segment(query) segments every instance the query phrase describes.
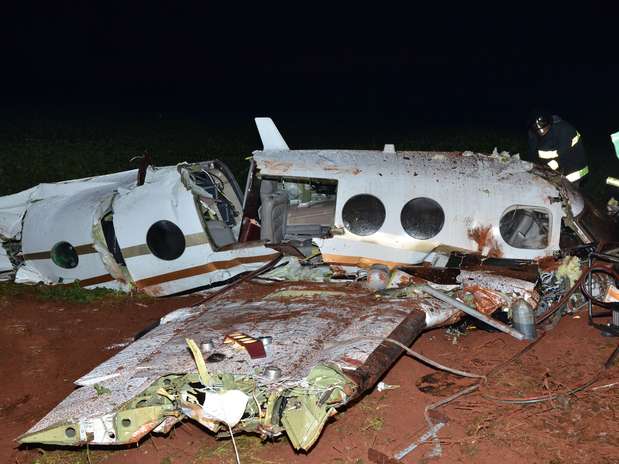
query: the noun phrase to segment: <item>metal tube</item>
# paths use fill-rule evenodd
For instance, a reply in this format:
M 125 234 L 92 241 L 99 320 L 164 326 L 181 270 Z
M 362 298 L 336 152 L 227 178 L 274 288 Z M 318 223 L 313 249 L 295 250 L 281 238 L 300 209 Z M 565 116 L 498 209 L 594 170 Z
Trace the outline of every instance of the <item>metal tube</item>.
M 476 310 L 466 305 L 458 300 L 447 295 L 443 292 L 426 285 L 420 285 L 419 289 L 428 294 L 446 303 L 450 304 L 469 315 L 497 329 L 514 337 L 519 340 L 525 340 L 525 335 L 514 329 L 500 322 L 495 320 Z
M 436 437 L 437 432 L 446 424 L 442 422 L 438 422 L 425 432 L 419 439 L 415 441 L 405 448 L 394 455 L 394 459 L 400 460 L 419 446 L 425 443 L 431 438 Z
M 603 260 L 609 262 L 618 263 L 619 265 L 619 256 L 612 255 L 604 253 L 594 252 L 593 251 L 590 255 L 589 254 L 590 258 L 595 258 Z

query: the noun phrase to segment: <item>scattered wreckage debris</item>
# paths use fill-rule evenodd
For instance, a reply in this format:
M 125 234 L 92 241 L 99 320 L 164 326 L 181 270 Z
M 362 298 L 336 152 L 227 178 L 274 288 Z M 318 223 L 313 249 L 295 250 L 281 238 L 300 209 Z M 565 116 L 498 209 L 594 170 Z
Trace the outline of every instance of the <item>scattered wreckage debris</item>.
M 368 448 L 368 457 L 371 462 L 378 464 L 398 464 L 407 455 L 419 446 L 432 440 L 433 445 L 431 450 L 424 455 L 426 459 L 440 457 L 442 453 L 441 443 L 437 436 L 437 432 L 447 424 L 448 418 L 437 413 L 437 409 L 466 395 L 479 391 L 481 396 L 485 400 L 499 404 L 524 405 L 553 401 L 565 398 L 588 389 L 597 382 L 603 379 L 607 372 L 614 364 L 619 356 L 619 344 L 617 344 L 599 370 L 586 381 L 574 387 L 562 387 L 561 391 L 549 392 L 542 395 L 512 398 L 503 396 L 498 397 L 487 393 L 490 388 L 488 383 L 509 365 L 520 359 L 524 354 L 532 350 L 544 337 L 544 333 L 535 340 L 531 342 L 513 356 L 492 368 L 484 375 L 477 375 L 479 381 L 465 387 L 447 397 L 427 406 L 424 411 L 424 415 L 429 428 L 408 446 L 394 453 L 392 457 L 385 453 L 373 448 Z M 590 389 L 605 388 L 610 384 Z
M 556 172 L 495 151 L 491 156 L 469 152 L 398 152 L 390 144 L 382 151 L 342 150 L 291 150 L 269 117 L 255 119 L 265 149 L 253 152 L 244 193 L 225 164 L 217 160 L 153 168 L 145 156 L 141 169 L 38 186 L 0 199 L 0 273 L 13 276 L 17 283 L 64 284 L 79 281 L 83 287 L 108 287 L 121 290 L 136 289 L 158 297 L 212 286 L 258 269 L 278 252 L 304 259 L 317 252 L 335 275 L 348 274 L 380 264 L 390 268 L 425 265 L 444 267 L 452 252 L 476 253 L 492 259 L 533 260 L 552 256 L 568 243 L 579 244 L 613 240 L 619 235 L 616 221 L 608 217 Z M 464 207 L 453 198 L 466 198 Z
M 187 418 L 197 421 L 215 433 L 222 433 L 221 426 L 229 426 L 232 433 L 257 433 L 266 438 L 286 434 L 294 448 L 307 450 L 314 444 L 326 422 L 338 409 L 373 388 L 384 373 L 404 351 L 440 369 L 467 377 L 480 378 L 486 377 L 443 366 L 407 348 L 423 330 L 450 324 L 464 317 L 458 295 L 465 301 L 472 282 L 497 299 L 500 311 L 509 310 L 515 302 L 539 301 L 534 283 L 509 277 L 502 281 L 500 275 L 462 270 L 455 283 L 447 286 L 409 275 L 415 282 L 405 287 L 387 289 L 374 293 L 362 282 L 297 282 L 258 280 L 237 285 L 242 291 L 221 293 L 204 304 L 179 310 L 166 316 L 159 325 L 111 359 L 77 381 L 79 388 L 22 437 L 19 442 L 78 446 L 85 444 L 122 444 L 136 442 L 149 433 L 167 433 L 173 425 Z M 216 414 L 231 414 L 237 421 L 227 422 L 219 420 L 207 398 L 224 408 Z M 254 357 L 246 348 L 261 345 L 266 357 Z M 568 282 L 571 273 L 559 273 L 560 264 L 555 272 Z M 472 292 L 469 311 L 478 306 Z M 100 395 L 94 385 L 110 393 Z M 187 340 L 204 341 L 190 343 L 191 350 L 187 351 Z M 586 281 L 580 277 L 575 286 Z
M 134 444 L 150 433 L 168 433 L 175 424 L 190 418 L 221 437 L 250 432 L 267 439 L 286 434 L 295 450 L 310 450 L 330 417 L 345 405 L 372 389 L 403 352 L 456 375 L 485 380 L 487 375 L 470 373 L 438 364 L 408 348 L 422 331 L 453 324 L 469 315 L 520 340 L 534 337 L 532 327 L 567 310 L 579 309 L 572 297 L 600 301 L 617 289 L 617 270 L 609 249 L 589 243 L 617 238 L 617 223 L 603 215 L 557 174 L 509 156 L 459 153 L 329 150 L 290 150 L 270 119 L 256 120 L 265 149 L 254 153 L 244 198 L 226 167 L 218 161 L 146 170 L 143 186 L 135 186 L 135 172 L 39 187 L 0 200 L 0 223 L 6 259 L 18 280 L 57 283 L 79 279 L 87 286 L 108 285 L 140 289 L 153 295 L 166 295 L 231 281 L 228 285 L 207 295 L 199 304 L 171 313 L 124 350 L 75 382 L 78 388 L 18 440 L 22 443 L 39 443 L 69 446 Z M 425 409 L 434 452 L 440 454 L 438 428 L 427 412 L 447 402 L 441 401 Z M 464 211 L 450 199 L 468 197 L 473 208 Z M 43 219 L 53 226 L 51 231 L 34 230 Z M 110 281 L 90 281 L 100 272 L 108 272 Z M 479 388 L 480 382 L 455 395 L 463 395 Z M 611 266 L 592 265 L 607 257 Z M 607 277 L 593 279 L 594 268 Z

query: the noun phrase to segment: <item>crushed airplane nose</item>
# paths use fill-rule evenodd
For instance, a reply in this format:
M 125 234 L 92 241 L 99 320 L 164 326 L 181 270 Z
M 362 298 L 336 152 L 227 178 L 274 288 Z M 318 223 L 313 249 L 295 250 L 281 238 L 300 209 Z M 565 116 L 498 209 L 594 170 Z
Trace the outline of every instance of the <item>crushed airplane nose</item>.
M 0 198 L 0 273 L 13 274 L 17 283 L 40 283 L 55 285 L 77 282 L 85 288 L 104 287 L 123 291 L 140 290 L 152 296 L 163 296 L 208 286 L 256 269 L 273 258 L 276 252 L 264 246 L 264 242 L 256 242 L 251 246 L 239 245 L 238 238 L 242 212 L 242 193 L 230 171 L 222 162 L 213 161 L 147 169 L 143 184 L 138 184 L 138 170 L 51 184 L 43 184 L 23 192 Z

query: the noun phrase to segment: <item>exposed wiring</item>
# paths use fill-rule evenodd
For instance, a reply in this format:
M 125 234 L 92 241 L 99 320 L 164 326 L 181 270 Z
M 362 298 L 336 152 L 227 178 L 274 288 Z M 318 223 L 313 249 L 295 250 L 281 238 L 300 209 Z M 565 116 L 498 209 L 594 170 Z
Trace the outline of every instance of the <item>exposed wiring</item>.
M 452 368 L 439 363 L 411 349 L 395 339 L 371 336 L 363 336 L 341 341 L 336 344 L 325 347 L 324 351 L 330 351 L 336 348 L 338 348 L 344 345 L 350 345 L 358 342 L 369 341 L 373 341 L 388 342 L 396 345 L 404 350 L 413 357 L 420 360 L 437 369 L 446 371 L 462 377 L 485 379 L 484 375 L 468 372 Z
M 589 381 L 565 391 L 552 394 L 542 395 L 529 397 L 511 398 L 503 398 L 495 397 L 482 393 L 483 398 L 499 403 L 506 404 L 531 404 L 555 400 L 556 399 L 561 396 L 569 396 L 584 390 L 591 386 L 601 378 L 603 373 L 612 366 L 614 362 L 619 355 L 619 343 L 615 348 L 602 367 Z
M 383 340 L 394 344 L 403 349 L 412 356 L 438 369 L 442 370 L 464 377 L 472 378 L 476 378 L 485 380 L 486 376 L 480 374 L 472 373 L 456 369 L 443 365 L 409 348 L 400 342 L 394 339 L 389 338 L 385 338 L 381 340 Z M 380 339 L 380 336 L 375 338 Z
M 609 269 L 597 267 L 591 265 L 591 259 L 596 258 L 608 261 L 616 262 L 619 258 L 613 256 L 608 254 L 603 254 L 599 251 L 604 248 L 605 244 L 604 242 L 600 242 L 589 256 L 589 265 L 583 267 L 581 275 L 572 287 L 544 314 L 536 318 L 535 324 L 539 324 L 553 315 L 563 307 L 567 302 L 570 297 L 577 289 L 581 289 L 582 293 L 591 300 L 594 301 L 588 293 L 585 282 L 591 272 L 602 272 L 614 277 L 612 271 L 609 272 Z M 606 307 L 603 303 L 599 305 Z M 596 301 L 596 303 L 602 303 L 597 301 Z
M 532 349 L 546 335 L 543 331 L 538 338 L 508 359 L 492 368 L 486 375 L 474 374 L 445 366 L 426 357 L 410 349 L 397 340 L 386 338 L 382 340 L 396 345 L 414 357 L 438 369 L 466 377 L 480 379 L 475 383 L 468 386 L 448 397 L 425 407 L 424 412 L 424 417 L 431 433 L 431 437 L 434 444 L 432 455 L 440 455 L 441 451 L 440 444 L 434 422 L 430 416 L 430 412 L 439 408 L 461 397 L 479 390 L 482 385 L 487 385 L 488 378 L 497 374 L 500 370 Z M 603 373 L 612 366 L 619 355 L 619 343 L 600 370 L 588 381 L 565 392 L 533 397 L 517 398 L 499 398 L 482 393 L 482 398 L 501 404 L 533 404 L 553 400 L 561 396 L 574 394 L 588 388 L 601 378 Z M 374 339 L 380 339 L 380 337 L 366 337 Z
M 553 315 L 563 307 L 567 302 L 573 293 L 582 285 L 586 278 L 588 274 L 589 268 L 585 267 L 582 272 L 581 276 L 579 278 L 571 288 L 563 294 L 563 296 L 544 314 L 536 318 L 535 323 L 537 325 L 544 321 Z
M 243 276 L 219 290 L 210 294 L 201 300 L 193 304 L 192 307 L 196 307 L 221 295 L 244 282 L 252 279 L 266 272 L 274 267 L 280 260 L 283 256 L 282 253 L 278 253 L 278 254 L 275 258 L 264 265 L 262 267 Z
M 434 445 L 429 457 L 437 457 L 442 454 L 442 450 L 439 438 L 438 439 L 436 426 L 429 415 L 430 411 L 434 410 L 450 402 L 475 391 L 484 383 L 487 381 L 487 376 L 468 372 L 452 368 L 441 364 L 411 349 L 400 342 L 394 339 L 387 337 L 383 339 L 379 337 L 367 337 L 370 338 L 380 340 L 391 343 L 401 348 L 415 358 L 435 368 L 463 377 L 479 379 L 478 382 L 468 386 L 451 396 L 429 405 L 424 410 L 424 417 L 428 425 L 429 431 L 429 438 L 431 438 Z M 413 449 L 404 451 L 401 456 L 396 456 L 400 459 Z
M 424 410 L 424 417 L 428 425 L 430 430 L 434 430 L 435 425 L 430 417 L 429 412 L 447 404 L 463 396 L 471 393 L 475 391 L 480 387 L 484 380 L 481 381 L 469 386 L 450 396 L 435 403 L 428 405 Z M 437 456 L 441 454 L 440 441 L 435 433 L 433 433 L 432 437 L 434 444 L 434 448 L 430 456 Z
M 540 337 L 525 347 L 509 359 L 501 363 L 493 368 L 485 375 L 476 374 L 448 367 L 432 360 L 412 350 L 396 340 L 389 338 L 385 338 L 384 340 L 403 348 L 406 352 L 428 364 L 439 369 L 464 377 L 475 378 L 481 379 L 481 381 L 469 386 L 453 395 L 436 403 L 429 405 L 426 409 L 425 415 L 427 424 L 432 428 L 433 424 L 427 414 L 431 410 L 435 409 L 456 399 L 463 395 L 470 393 L 478 389 L 483 384 L 487 384 L 487 379 L 495 375 L 503 368 L 524 354 L 531 349 L 545 336 L 544 332 Z M 486 394 L 482 394 L 483 398 L 496 402 L 506 404 L 529 404 L 550 401 L 562 396 L 572 395 L 586 389 L 599 380 L 604 372 L 612 366 L 617 357 L 619 357 L 619 343 L 604 364 L 602 368 L 588 381 L 566 391 L 552 394 L 529 397 L 515 398 L 502 398 L 491 396 Z
M 510 358 L 498 364 L 489 371 L 486 375 L 486 377 L 491 377 L 495 375 L 498 371 L 517 359 L 530 350 L 542 340 L 545 336 L 547 332 L 541 332 L 537 339 L 536 339 L 527 345 L 522 349 L 516 353 Z
M 482 398 L 495 402 L 505 404 L 531 404 L 555 400 L 556 399 L 562 396 L 568 396 L 584 390 L 599 380 L 600 377 L 604 370 L 600 370 L 592 379 L 585 383 L 567 391 L 551 394 L 531 397 L 509 398 L 501 398 L 492 396 L 482 393 Z
M 617 385 L 619 385 L 619 382 L 612 382 L 612 383 L 595 387 L 591 389 L 594 391 L 598 390 L 611 388 Z
M 236 459 L 237 464 L 241 464 L 236 443 L 232 429 L 232 428 L 229 424 L 225 424 L 228 425 L 229 430 L 233 445 L 235 453 Z
M 252 397 L 254 400 L 256 404 L 257 408 L 258 416 L 261 417 L 262 417 L 262 410 L 257 398 L 254 392 L 252 392 Z
M 472 374 L 480 379 L 475 383 L 466 387 L 452 395 L 437 402 L 426 406 L 424 410 L 424 417 L 429 429 L 430 437 L 435 444 L 430 456 L 440 456 L 441 452 L 440 440 L 438 439 L 436 426 L 430 416 L 430 412 L 468 394 L 478 390 L 483 384 L 487 383 L 487 378 L 497 373 L 500 369 L 513 361 L 528 351 L 540 341 L 546 333 L 542 333 L 537 339 L 529 344 L 510 358 L 491 369 L 485 376 L 477 374 Z M 431 365 L 446 371 L 460 374 L 465 372 L 452 369 L 430 360 L 424 356 L 424 361 Z M 414 352 L 395 340 L 389 338 L 384 339 L 401 347 L 417 358 L 418 353 Z M 409 450 L 404 450 L 402 456 L 395 455 L 399 459 L 409 452 Z
M 392 338 L 370 337 L 360 337 L 345 341 L 337 345 L 354 343 L 354 342 L 366 340 L 378 340 L 391 343 L 401 348 L 412 356 L 437 369 L 452 373 L 459 376 L 480 379 L 480 381 L 443 400 L 428 406 L 425 413 L 426 421 L 431 428 L 434 425 L 427 414 L 428 411 L 435 409 L 456 399 L 463 395 L 470 393 L 480 388 L 483 384 L 487 384 L 488 378 L 495 375 L 503 368 L 533 348 L 545 335 L 543 332 L 537 339 L 530 343 L 510 358 L 494 367 L 485 375 L 468 372 L 446 366 L 435 361 L 409 348 L 400 342 Z M 559 393 L 529 397 L 517 398 L 503 398 L 495 397 L 485 394 L 481 394 L 485 399 L 496 402 L 506 404 L 529 404 L 553 400 L 561 396 L 570 395 L 584 390 L 592 385 L 599 380 L 602 374 L 611 366 L 619 355 L 619 345 L 618 345 L 605 363 L 602 369 L 591 379 L 585 383 L 566 391 Z
M 584 297 L 589 300 L 594 304 L 601 307 L 609 309 L 613 307 L 613 303 L 600 300 L 594 297 L 591 293 L 589 289 L 589 282 L 583 282 L 580 289 Z M 593 273 L 598 273 L 610 277 L 613 281 L 617 280 L 618 276 L 615 272 L 605 267 L 599 266 L 593 266 L 588 269 L 587 274 L 592 276 L 593 279 Z

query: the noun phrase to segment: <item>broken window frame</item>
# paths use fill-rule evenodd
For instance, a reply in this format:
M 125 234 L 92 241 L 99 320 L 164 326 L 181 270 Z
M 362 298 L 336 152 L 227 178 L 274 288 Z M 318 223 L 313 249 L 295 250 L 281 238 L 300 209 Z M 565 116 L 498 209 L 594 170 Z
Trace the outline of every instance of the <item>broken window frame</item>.
M 258 205 L 256 213 L 261 229 L 266 226 L 262 202 L 264 193 L 261 188 L 264 182 L 275 182 L 278 186 L 277 191 L 286 193 L 287 202 L 284 233 L 281 241 L 305 241 L 315 238 L 328 238 L 335 224 L 339 183 L 336 179 L 294 176 L 262 176 L 257 172 L 251 183 L 251 190 L 246 192 L 245 199 L 257 197 Z M 309 208 L 316 205 L 325 200 L 333 203 L 326 212 L 329 218 L 327 224 L 312 222 L 290 223 L 291 216 L 290 212 L 299 208 Z M 309 201 L 305 202 L 301 200 L 297 203 L 293 203 L 290 196 L 290 189 L 286 187 L 292 185 L 310 185 L 309 189 L 303 189 L 302 195 L 309 193 Z M 312 196 L 320 186 L 334 187 L 334 192 L 326 194 L 329 198 L 313 201 Z M 252 211 L 244 212 L 244 218 L 251 218 Z
M 240 230 L 243 217 L 242 210 L 245 200 L 242 192 L 235 178 L 227 165 L 218 160 L 180 165 L 178 169 L 184 184 L 192 193 L 197 214 L 213 251 L 219 251 L 233 247 L 238 243 Z M 200 194 L 200 190 L 206 190 L 191 175 L 195 172 L 201 172 L 208 176 L 216 190 L 214 195 L 207 191 L 214 205 L 212 207 L 204 203 Z M 209 221 L 214 221 L 221 230 L 229 233 L 230 237 L 222 243 L 215 234 L 216 229 L 209 227 Z M 229 185 L 233 192 L 235 198 L 229 199 L 224 192 L 226 185 Z M 222 184 L 223 188 L 217 188 L 217 180 Z M 219 202 L 224 202 L 227 208 L 222 208 Z M 223 175 L 224 179 L 220 178 L 219 174 Z M 209 219 L 207 215 L 215 216 Z M 230 218 L 231 213 L 234 219 Z M 210 171 L 220 171 L 216 173 Z
M 118 265 L 126 268 L 125 260 L 122 254 L 122 250 L 118 242 L 115 229 L 114 220 L 114 214 L 111 209 L 103 215 L 100 220 L 100 225 L 107 249 Z
M 499 219 L 499 233 L 503 241 L 508 245 L 516 249 L 541 250 L 547 249 L 551 241 L 552 233 L 552 222 L 553 218 L 550 209 L 538 206 L 516 204 L 509 207 L 502 213 Z M 542 246 L 522 246 L 522 243 L 518 243 L 513 241 L 511 236 L 507 238 L 504 233 L 503 226 L 503 222 L 507 215 L 518 210 L 523 210 L 535 213 L 540 213 L 546 215 L 546 232 L 544 236 L 545 238 Z

